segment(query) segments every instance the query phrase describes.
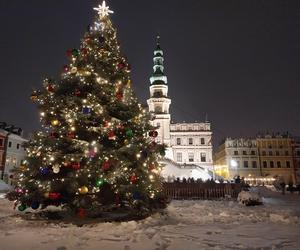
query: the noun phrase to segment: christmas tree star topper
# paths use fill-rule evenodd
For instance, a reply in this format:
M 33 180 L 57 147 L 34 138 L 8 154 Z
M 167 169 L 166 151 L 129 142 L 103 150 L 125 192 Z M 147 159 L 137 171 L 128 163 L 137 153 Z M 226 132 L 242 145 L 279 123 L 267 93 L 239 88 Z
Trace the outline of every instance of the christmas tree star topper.
M 101 3 L 103 4 L 93 9 L 97 11 L 101 19 L 102 18 L 103 18 L 107 16 L 111 13 L 111 14 L 115 13 L 113 11 L 109 9 L 109 6 L 106 6 L 106 2 L 104 1 Z

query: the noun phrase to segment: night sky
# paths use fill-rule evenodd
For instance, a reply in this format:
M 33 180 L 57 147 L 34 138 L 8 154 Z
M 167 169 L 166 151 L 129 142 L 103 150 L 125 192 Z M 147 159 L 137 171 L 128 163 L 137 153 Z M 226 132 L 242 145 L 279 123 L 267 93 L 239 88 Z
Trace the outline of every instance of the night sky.
M 282 132 L 288 131 L 296 136 L 300 134 L 300 1 L 276 0 L 265 1 L 245 0 L 227 1 L 221 0 L 153 0 L 149 1 L 143 0 L 106 0 L 115 14 L 111 17 L 117 30 L 123 53 L 127 56 L 132 68 L 133 86 L 141 102 L 145 103 L 149 93 L 149 77 L 152 72 L 152 59 L 155 46 L 155 36 L 159 32 L 161 36 L 161 45 L 165 53 L 166 72 L 169 85 L 169 94 L 172 99 L 171 111 L 173 121 L 204 121 L 206 114 L 212 123 L 215 143 L 226 137 L 253 136 L 259 131 Z M 63 65 L 67 63 L 66 49 L 78 47 L 87 25 L 91 23 L 96 13 L 92 8 L 99 4 L 101 0 L 0 0 L 0 28 L 1 32 L 0 47 L 0 120 L 20 126 L 28 133 L 39 128 L 37 108 L 28 98 L 33 89 L 42 87 L 42 78 L 46 76 L 58 77 Z

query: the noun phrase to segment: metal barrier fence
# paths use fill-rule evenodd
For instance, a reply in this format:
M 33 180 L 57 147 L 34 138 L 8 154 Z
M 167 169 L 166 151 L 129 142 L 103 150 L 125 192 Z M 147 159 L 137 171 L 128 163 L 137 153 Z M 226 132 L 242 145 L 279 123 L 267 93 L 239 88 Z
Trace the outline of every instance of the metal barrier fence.
M 227 198 L 237 198 L 238 194 L 243 188 L 243 184 L 229 184 L 207 183 L 179 183 L 176 182 L 172 183 L 164 183 L 164 191 L 167 197 L 171 199 L 180 199 L 189 200 L 194 199 L 207 200 L 211 200 Z

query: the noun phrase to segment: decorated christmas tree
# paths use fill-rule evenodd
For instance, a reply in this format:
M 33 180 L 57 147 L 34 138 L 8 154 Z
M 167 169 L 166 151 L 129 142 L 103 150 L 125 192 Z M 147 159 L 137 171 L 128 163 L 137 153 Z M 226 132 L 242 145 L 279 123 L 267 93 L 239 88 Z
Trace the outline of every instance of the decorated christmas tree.
M 164 146 L 156 144 L 154 139 L 157 134 L 154 129 L 149 123 L 150 116 L 141 106 L 131 88 L 130 73 L 130 66 L 121 53 L 115 30 L 109 16 L 112 12 L 104 2 L 95 9 L 97 13 L 96 20 L 88 29 L 82 41 L 79 49 L 71 49 L 66 52 L 70 62 L 64 67 L 60 80 L 56 81 L 48 78 L 44 80 L 44 89 L 36 91 L 31 95 L 31 99 L 38 104 L 40 112 L 40 118 L 43 128 L 27 145 L 27 157 L 17 176 L 17 182 L 15 191 L 9 194 L 10 198 L 16 199 L 17 210 L 25 211 L 29 208 L 42 210 L 51 205 L 61 206 L 67 210 L 82 217 L 89 216 L 97 216 L 104 212 L 121 210 L 133 215 L 150 215 L 155 209 L 165 207 L 165 201 L 161 195 L 162 185 L 159 173 L 160 169 L 159 158 L 164 155 Z

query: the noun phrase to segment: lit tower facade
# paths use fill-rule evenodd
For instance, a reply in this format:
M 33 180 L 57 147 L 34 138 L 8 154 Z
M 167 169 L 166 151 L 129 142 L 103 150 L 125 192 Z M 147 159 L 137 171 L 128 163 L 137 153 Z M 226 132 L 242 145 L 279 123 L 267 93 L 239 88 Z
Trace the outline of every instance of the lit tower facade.
M 158 135 L 157 142 L 167 144 L 165 145 L 170 146 L 170 125 L 171 117 L 169 111 L 171 100 L 168 96 L 168 91 L 167 78 L 164 72 L 164 61 L 163 52 L 160 46 L 160 38 L 161 37 L 157 36 L 157 46 L 154 52 L 154 56 L 153 61 L 154 61 L 153 72 L 152 76 L 150 78 L 150 97 L 147 101 L 148 106 L 150 111 L 155 117 L 151 124 L 157 128 Z

